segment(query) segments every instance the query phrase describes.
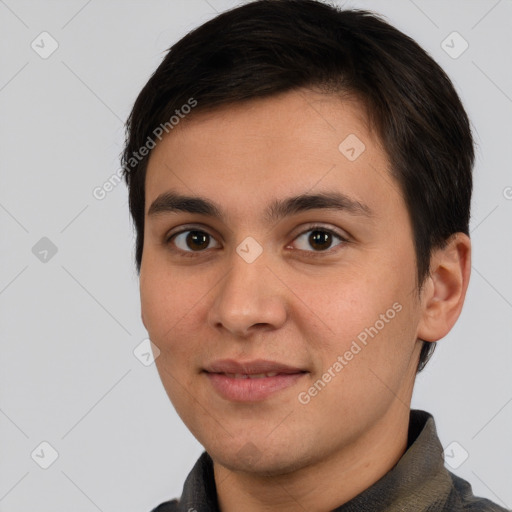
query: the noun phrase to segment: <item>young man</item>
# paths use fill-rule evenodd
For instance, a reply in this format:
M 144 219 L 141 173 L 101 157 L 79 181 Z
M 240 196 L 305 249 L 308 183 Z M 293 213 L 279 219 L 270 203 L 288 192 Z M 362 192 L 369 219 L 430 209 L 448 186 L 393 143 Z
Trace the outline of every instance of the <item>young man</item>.
M 123 161 L 137 237 L 136 260 L 140 276 L 142 320 L 160 354 L 155 361 L 163 384 L 178 414 L 205 450 L 186 480 L 181 498 L 157 506 L 155 512 L 360 511 L 499 511 L 505 509 L 473 495 L 469 484 L 446 470 L 432 415 L 409 408 L 415 377 L 427 361 L 435 342 L 449 333 L 461 311 L 469 281 L 471 247 L 468 231 L 472 185 L 473 145 L 468 119 L 454 88 L 443 71 L 414 41 L 369 12 L 337 9 L 313 0 L 258 0 L 219 15 L 175 44 L 140 94 L 131 113 Z

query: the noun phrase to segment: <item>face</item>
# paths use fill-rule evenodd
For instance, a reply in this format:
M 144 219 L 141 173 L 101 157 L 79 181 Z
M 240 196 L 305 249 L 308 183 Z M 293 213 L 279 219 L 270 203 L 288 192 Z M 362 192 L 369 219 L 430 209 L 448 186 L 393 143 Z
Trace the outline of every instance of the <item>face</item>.
M 359 102 L 302 90 L 232 106 L 186 120 L 154 148 L 147 169 L 144 247 L 140 276 L 142 318 L 150 337 L 161 352 L 155 362 L 168 396 L 185 424 L 217 463 L 232 469 L 279 474 L 312 464 L 347 448 L 402 407 L 411 393 L 420 346 L 417 335 L 422 308 L 415 291 L 416 266 L 411 224 L 399 186 L 391 176 L 388 159 L 375 134 L 369 130 Z M 242 379 L 222 374 L 214 363 L 228 359 L 248 364 L 261 359 L 288 366 L 273 377 Z M 203 199 L 217 207 L 215 212 L 199 201 L 176 202 L 177 195 Z M 255 365 L 246 367 L 258 374 L 268 367 Z

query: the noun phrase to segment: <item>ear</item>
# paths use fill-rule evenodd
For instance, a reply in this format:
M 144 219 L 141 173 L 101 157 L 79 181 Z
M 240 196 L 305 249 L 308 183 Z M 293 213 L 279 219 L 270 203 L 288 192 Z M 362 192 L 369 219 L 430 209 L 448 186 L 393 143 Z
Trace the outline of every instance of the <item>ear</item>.
M 434 250 L 430 262 L 430 274 L 423 286 L 421 302 L 422 306 L 421 318 L 418 326 L 417 337 L 423 340 L 433 342 L 443 338 L 453 327 L 461 312 L 469 282 L 471 267 L 471 240 L 466 234 L 459 232 L 452 235 L 444 248 Z

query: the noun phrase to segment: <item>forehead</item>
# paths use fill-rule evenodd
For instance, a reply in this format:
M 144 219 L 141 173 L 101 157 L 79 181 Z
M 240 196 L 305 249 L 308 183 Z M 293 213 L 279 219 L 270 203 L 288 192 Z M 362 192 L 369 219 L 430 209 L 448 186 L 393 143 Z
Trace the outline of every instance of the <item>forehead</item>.
M 389 173 L 389 161 L 374 130 L 369 130 L 363 105 L 355 99 L 342 100 L 335 96 L 299 90 L 267 98 L 238 103 L 209 112 L 196 113 L 163 138 L 152 152 L 148 165 L 146 181 L 146 213 L 157 196 L 169 189 L 191 196 L 209 197 L 218 203 L 222 203 L 235 214 L 250 206 L 259 207 L 263 201 L 266 205 L 276 198 L 313 192 L 341 192 L 377 211 L 401 197 L 398 185 Z

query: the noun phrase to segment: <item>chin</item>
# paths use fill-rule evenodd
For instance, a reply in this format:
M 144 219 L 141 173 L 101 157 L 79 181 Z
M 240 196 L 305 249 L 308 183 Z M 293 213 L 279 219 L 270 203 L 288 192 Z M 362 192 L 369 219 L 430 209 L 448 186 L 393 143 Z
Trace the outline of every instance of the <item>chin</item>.
M 308 465 L 311 458 L 300 454 L 295 450 L 281 446 L 279 453 L 269 447 L 259 448 L 249 440 L 239 449 L 234 451 L 232 445 L 229 450 L 224 450 L 220 447 L 212 450 L 205 448 L 215 462 L 234 472 L 243 472 L 264 477 L 273 477 L 290 473 L 302 468 Z

